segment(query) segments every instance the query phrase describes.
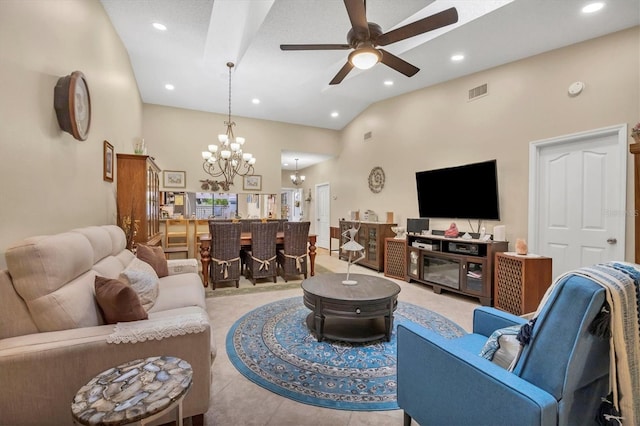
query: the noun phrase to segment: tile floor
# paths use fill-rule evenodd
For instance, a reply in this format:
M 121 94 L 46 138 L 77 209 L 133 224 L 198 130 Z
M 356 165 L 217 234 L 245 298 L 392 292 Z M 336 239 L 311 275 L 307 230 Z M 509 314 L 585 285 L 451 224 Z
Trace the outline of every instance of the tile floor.
M 345 426 L 384 425 L 401 425 L 403 420 L 402 410 L 364 412 L 327 409 L 299 403 L 277 395 L 253 383 L 240 374 L 230 362 L 225 351 L 225 338 L 232 324 L 244 314 L 257 307 L 276 300 L 302 295 L 302 289 L 294 289 L 250 294 L 208 298 L 207 307 L 212 320 L 213 330 L 217 351 L 217 356 L 212 369 L 212 398 L 211 407 L 205 416 L 205 424 L 220 426 L 260 425 L 277 426 L 294 425 L 298 426 L 317 425 Z M 459 324 L 467 330 L 471 329 L 473 309 L 480 305 L 476 299 L 445 292 L 439 295 L 434 293 L 431 287 L 397 280 L 393 280 L 401 286 L 399 300 L 419 305 L 443 315 Z M 319 249 L 316 263 L 336 272 L 346 273 L 346 262 L 339 260 L 334 252 L 330 257 L 327 250 Z M 351 269 L 350 273 L 379 274 L 375 271 L 355 265 Z M 244 279 L 241 285 L 252 285 Z M 278 278 L 278 283 L 283 282 L 282 278 Z

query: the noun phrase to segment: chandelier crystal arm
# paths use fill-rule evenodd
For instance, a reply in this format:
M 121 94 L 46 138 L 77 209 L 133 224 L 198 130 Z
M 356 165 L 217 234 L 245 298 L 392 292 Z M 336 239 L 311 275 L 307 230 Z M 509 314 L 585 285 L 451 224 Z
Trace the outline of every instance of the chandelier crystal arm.
M 231 120 L 231 71 L 234 65 L 231 61 L 227 63 L 229 75 L 229 86 L 228 118 L 224 123 L 226 127 L 225 134 L 218 135 L 218 144 L 212 144 L 208 146 L 208 151 L 202 152 L 203 164 L 203 170 L 215 180 L 201 180 L 203 190 L 218 190 L 218 188 L 228 191 L 234 182 L 234 178 L 238 175 L 242 176 L 253 175 L 256 159 L 253 155 L 242 151 L 245 140 L 243 137 L 236 137 L 232 128 L 237 124 Z M 217 180 L 219 178 L 224 180 Z

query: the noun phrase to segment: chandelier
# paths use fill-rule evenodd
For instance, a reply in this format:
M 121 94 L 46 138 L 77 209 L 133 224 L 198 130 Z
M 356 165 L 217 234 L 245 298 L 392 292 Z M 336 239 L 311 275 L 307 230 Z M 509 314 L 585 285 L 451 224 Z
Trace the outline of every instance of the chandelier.
M 229 90 L 228 113 L 228 120 L 224 122 L 226 129 L 226 133 L 218 135 L 218 144 L 214 144 L 208 145 L 208 151 L 203 151 L 202 154 L 204 171 L 214 179 L 200 180 L 202 190 L 220 191 L 218 190 L 228 191 L 233 184 L 236 175 L 244 176 L 249 175 L 253 175 L 256 159 L 249 153 L 243 152 L 242 148 L 245 142 L 244 138 L 239 136 L 235 136 L 233 130 L 236 122 L 231 121 L 231 71 L 235 64 L 228 61 L 227 66 L 229 70 Z
M 298 158 L 295 159 L 296 165 L 296 167 L 295 174 L 290 175 L 291 180 L 293 184 L 297 186 L 302 184 L 305 180 L 305 176 L 303 175 L 299 175 L 298 168 Z

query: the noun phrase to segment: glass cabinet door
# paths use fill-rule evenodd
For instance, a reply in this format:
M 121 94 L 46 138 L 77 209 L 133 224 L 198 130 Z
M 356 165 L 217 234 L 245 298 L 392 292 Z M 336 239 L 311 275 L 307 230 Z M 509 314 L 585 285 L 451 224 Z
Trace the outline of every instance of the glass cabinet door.
M 465 284 L 466 282 L 465 289 L 467 292 L 474 293 L 479 295 L 483 295 L 484 269 L 484 265 L 480 262 L 476 262 L 468 261 L 464 264 L 466 276 Z
M 367 255 L 367 260 L 372 262 L 376 262 L 378 258 L 377 233 L 377 229 L 375 226 L 367 227 L 367 241 L 365 246 L 367 250 L 366 249 Z
M 419 278 L 420 277 L 419 272 L 419 254 L 418 250 L 410 249 L 409 253 L 408 274 L 413 277 Z

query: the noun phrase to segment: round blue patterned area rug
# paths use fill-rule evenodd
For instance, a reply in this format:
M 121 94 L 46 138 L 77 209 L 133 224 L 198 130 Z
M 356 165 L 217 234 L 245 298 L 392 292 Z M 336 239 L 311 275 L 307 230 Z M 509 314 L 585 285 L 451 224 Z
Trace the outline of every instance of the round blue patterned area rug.
M 447 338 L 456 337 L 466 333 L 461 327 L 437 313 L 405 302 L 399 302 L 394 315 L 394 328 L 391 341 L 379 340 L 367 343 L 351 343 L 329 340 L 317 342 L 315 335 L 307 329 L 305 319 L 311 311 L 304 306 L 302 297 L 294 297 L 265 305 L 246 314 L 233 325 L 226 338 L 226 351 L 232 363 L 240 373 L 255 383 L 277 394 L 302 403 L 329 408 L 348 410 L 391 410 L 398 409 L 396 393 L 396 325 L 413 322 L 432 330 Z

